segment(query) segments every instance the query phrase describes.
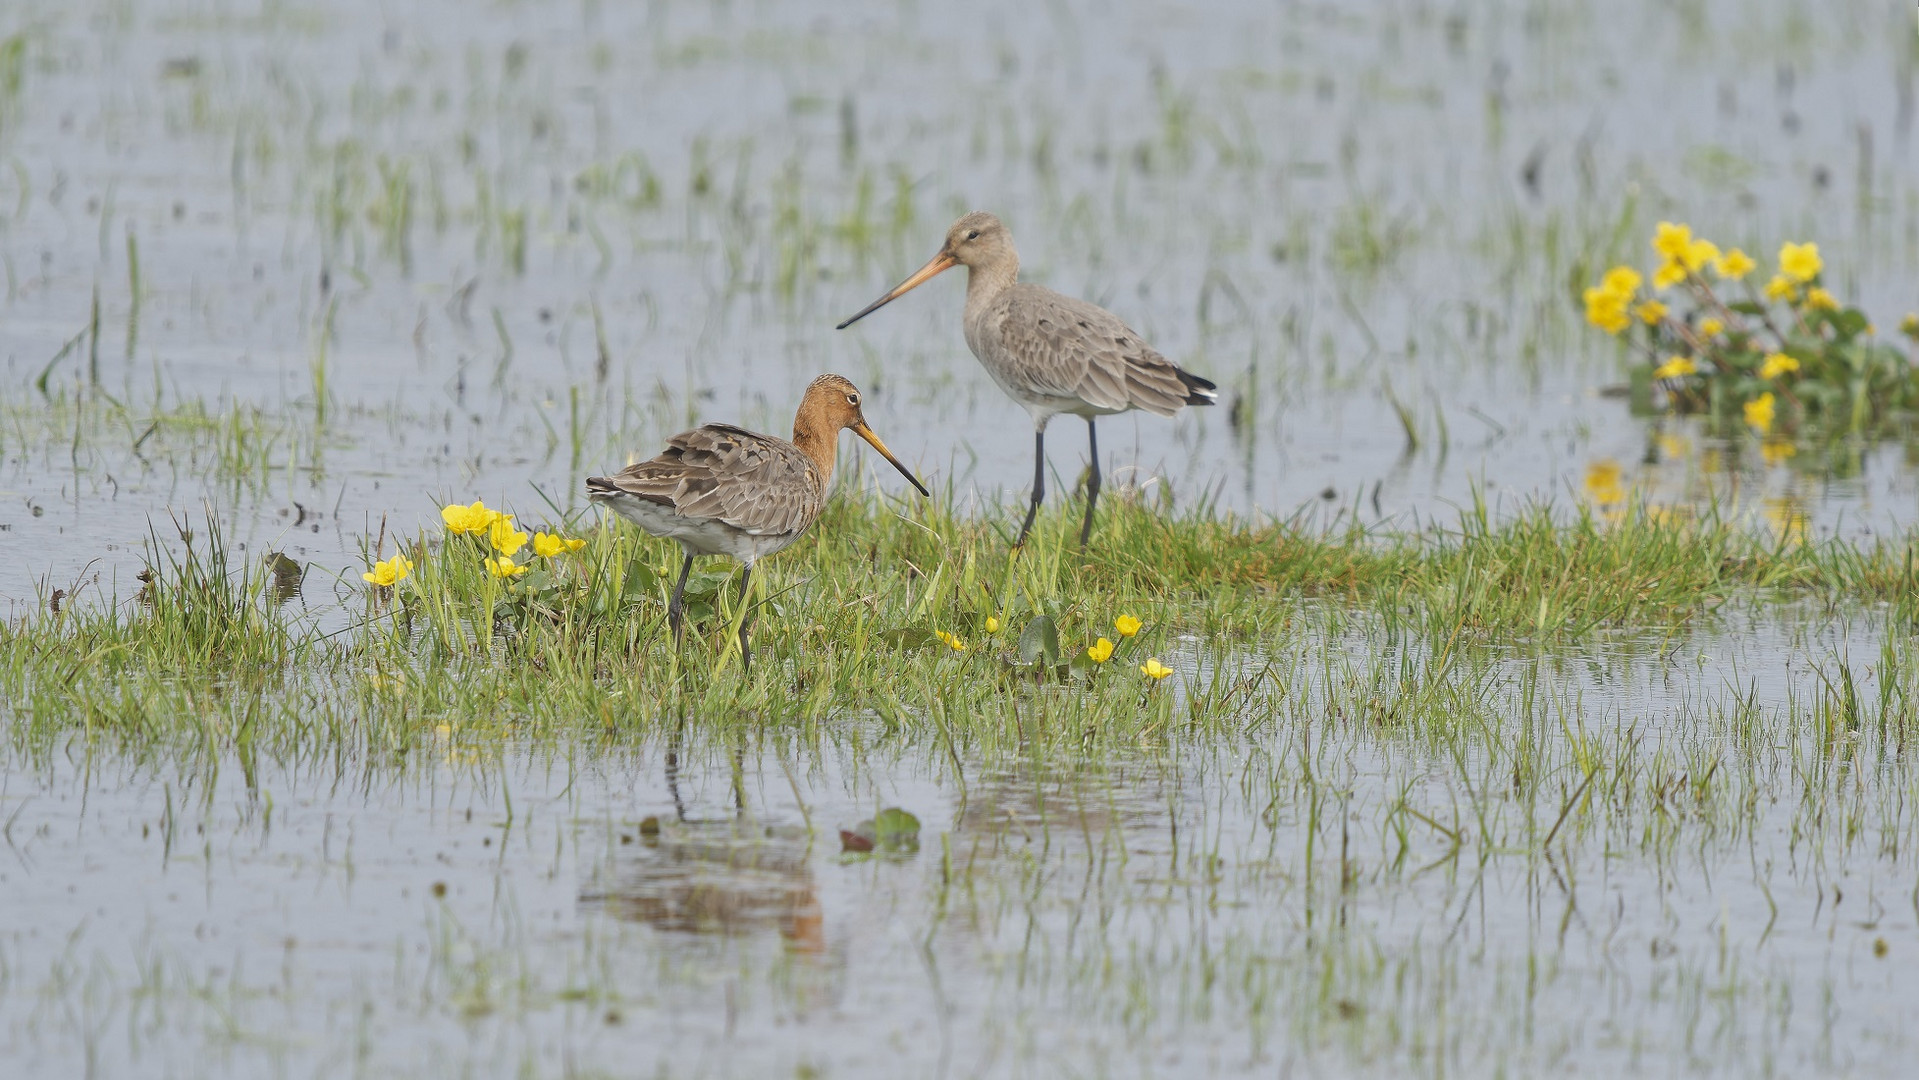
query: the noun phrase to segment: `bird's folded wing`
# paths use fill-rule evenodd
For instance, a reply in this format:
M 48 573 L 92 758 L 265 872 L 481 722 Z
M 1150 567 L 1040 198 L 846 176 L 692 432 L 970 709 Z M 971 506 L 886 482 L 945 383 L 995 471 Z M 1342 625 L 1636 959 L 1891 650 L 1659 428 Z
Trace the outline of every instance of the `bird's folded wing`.
M 753 535 L 780 535 L 802 530 L 817 514 L 824 490 L 813 461 L 791 444 L 729 425 L 711 424 L 673 436 L 662 454 L 625 468 L 611 478 L 620 491 L 671 507 L 683 518 L 720 522 Z
M 1179 375 L 1179 368 L 1151 347 L 1114 314 L 1095 305 L 1036 286 L 1022 285 L 1012 287 L 1001 327 L 1002 340 L 1024 362 L 1022 371 L 1035 391 L 1050 396 L 1079 399 L 1104 409 L 1140 408 L 1159 415 L 1172 415 L 1186 403 L 1191 392 Z

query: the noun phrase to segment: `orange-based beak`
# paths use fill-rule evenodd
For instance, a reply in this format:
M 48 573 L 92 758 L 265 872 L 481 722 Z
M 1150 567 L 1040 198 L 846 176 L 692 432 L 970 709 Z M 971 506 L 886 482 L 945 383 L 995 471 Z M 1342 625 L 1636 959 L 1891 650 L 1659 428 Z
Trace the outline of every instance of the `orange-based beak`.
M 888 449 L 880 439 L 862 420 L 853 425 L 854 432 L 875 449 L 918 489 L 922 495 L 930 498 L 930 492 Z
M 853 316 L 838 325 L 835 329 L 843 329 L 867 315 L 946 270 L 958 264 L 958 260 L 948 251 L 942 250 L 921 268 L 889 292 Z

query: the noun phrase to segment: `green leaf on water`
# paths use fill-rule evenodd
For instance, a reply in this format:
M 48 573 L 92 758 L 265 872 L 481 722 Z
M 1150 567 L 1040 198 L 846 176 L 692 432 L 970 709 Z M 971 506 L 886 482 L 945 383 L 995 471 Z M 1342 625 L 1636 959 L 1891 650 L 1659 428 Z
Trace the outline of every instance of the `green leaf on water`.
M 1060 647 L 1056 624 L 1050 616 L 1040 615 L 1032 619 L 1021 632 L 1018 642 L 1018 652 L 1022 662 L 1029 664 L 1044 662 L 1048 667 L 1057 665 L 1059 661 Z
M 908 845 L 917 849 L 920 823 L 914 815 L 900 808 L 885 808 L 873 819 L 874 835 L 881 846 L 890 849 L 901 849 Z

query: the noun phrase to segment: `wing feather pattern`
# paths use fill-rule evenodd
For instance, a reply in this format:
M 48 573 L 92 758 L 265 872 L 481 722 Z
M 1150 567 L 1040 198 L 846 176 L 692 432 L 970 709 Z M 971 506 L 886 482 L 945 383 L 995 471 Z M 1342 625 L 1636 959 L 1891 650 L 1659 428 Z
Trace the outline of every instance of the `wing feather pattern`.
M 1040 395 L 1065 399 L 1076 398 L 1101 409 L 1116 411 L 1138 408 L 1167 417 L 1186 405 L 1211 405 L 1216 398 L 1213 383 L 1184 371 L 1146 343 L 1118 317 L 1103 308 L 1034 284 L 1020 283 L 1007 289 L 989 320 L 995 331 L 1005 377 Z
M 710 424 L 670 437 L 666 450 L 653 458 L 629 466 L 611 477 L 589 477 L 587 483 L 589 495 L 604 500 L 628 495 L 669 507 L 681 518 L 719 522 L 754 536 L 780 536 L 803 532 L 817 516 L 823 504 L 825 484 L 813 459 L 788 442 L 725 424 Z

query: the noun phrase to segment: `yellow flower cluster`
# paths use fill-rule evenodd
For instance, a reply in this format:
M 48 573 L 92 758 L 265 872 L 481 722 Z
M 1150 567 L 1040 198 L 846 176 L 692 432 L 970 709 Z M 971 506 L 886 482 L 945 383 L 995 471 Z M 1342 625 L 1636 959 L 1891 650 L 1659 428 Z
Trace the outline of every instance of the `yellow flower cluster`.
M 442 518 L 449 532 L 454 535 L 485 533 L 499 518 L 510 517 L 484 506 L 483 501 L 477 500 L 469 506 L 454 504 L 443 507 Z
M 516 563 L 513 558 L 531 542 L 534 555 L 545 559 L 582 549 L 587 541 L 539 531 L 530 535 L 516 527 L 513 515 L 488 508 L 480 499 L 469 505 L 449 504 L 440 513 L 449 534 L 483 536 L 494 555 L 489 555 L 483 560 L 487 571 L 495 578 L 512 579 L 523 575 L 529 568 L 529 563 Z
M 1643 279 L 1637 271 L 1625 266 L 1618 266 L 1608 271 L 1599 284 L 1585 291 L 1586 318 L 1593 325 L 1616 336 L 1632 324 L 1629 309 Z
M 1116 642 L 1104 636 L 1099 636 L 1095 643 L 1087 647 L 1087 657 L 1097 664 L 1103 664 L 1111 659 L 1117 646 Z M 1115 620 L 1114 628 L 1122 640 L 1130 638 L 1138 634 L 1143 625 L 1141 620 L 1131 614 L 1122 614 Z
M 955 635 L 945 631 L 936 631 L 936 637 L 954 651 L 961 652 L 965 651 L 967 647 L 964 642 Z
M 1702 238 L 1695 238 L 1689 226 L 1661 221 L 1657 228 L 1651 245 L 1663 260 L 1653 279 L 1655 288 L 1664 289 L 1697 274 L 1709 264 L 1719 265 L 1725 259 L 1716 245 Z
M 1775 397 L 1769 390 L 1756 398 L 1744 403 L 1743 410 L 1746 423 L 1762 434 L 1769 432 L 1775 419 Z
M 1767 355 L 1762 362 L 1759 374 L 1762 379 L 1771 380 L 1780 375 L 1798 371 L 1800 367 L 1799 361 L 1786 353 L 1775 352 Z

